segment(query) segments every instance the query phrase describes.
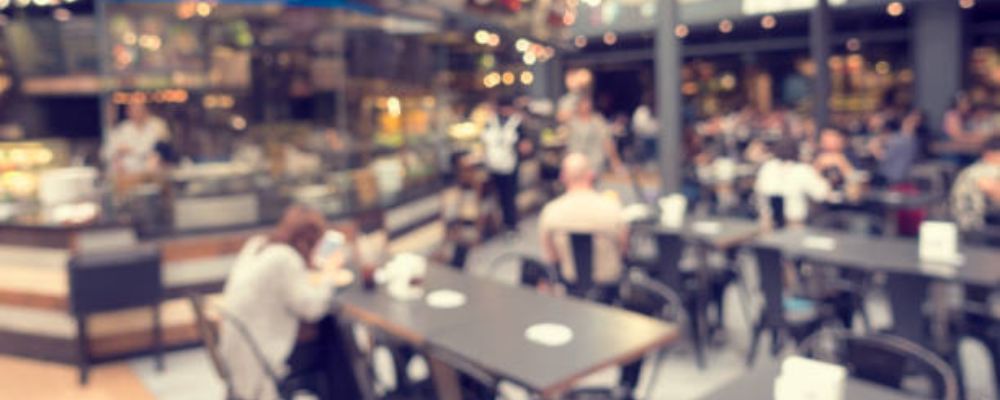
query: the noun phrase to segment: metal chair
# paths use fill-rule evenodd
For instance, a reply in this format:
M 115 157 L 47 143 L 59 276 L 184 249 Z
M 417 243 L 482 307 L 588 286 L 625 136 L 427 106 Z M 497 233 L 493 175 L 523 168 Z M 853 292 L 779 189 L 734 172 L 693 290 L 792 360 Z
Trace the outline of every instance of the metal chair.
M 678 321 L 689 318 L 684 306 L 684 302 L 681 296 L 669 287 L 650 278 L 641 271 L 632 271 L 622 285 L 615 305 L 652 318 L 670 321 Z M 617 399 L 649 398 L 654 389 L 655 380 L 646 388 L 645 395 L 632 397 L 641 375 L 644 359 L 623 366 L 618 386 L 611 388 L 580 388 L 568 393 L 565 397 L 571 400 L 598 399 Z M 661 358 L 663 353 L 658 353 L 654 359 L 652 377 L 656 376 Z
M 218 333 L 223 325 L 236 331 L 240 339 L 244 341 L 256 361 L 277 390 L 279 400 L 292 400 L 297 393 L 307 389 L 308 384 L 303 376 L 293 373 L 283 377 L 276 372 L 267 361 L 260 347 L 245 324 L 237 317 L 229 312 L 224 307 L 216 306 L 211 309 L 219 316 L 218 326 L 214 325 L 207 316 L 205 303 L 202 296 L 197 293 L 190 293 L 188 297 L 195 313 L 198 329 L 205 347 L 208 352 L 214 368 L 226 387 L 226 400 L 242 400 L 235 393 L 235 389 L 233 385 L 231 372 L 218 349 Z
M 680 235 L 671 233 L 657 233 L 655 237 L 657 252 L 657 258 L 654 269 L 650 274 L 652 278 L 661 282 L 680 296 L 682 304 L 688 317 L 691 338 L 699 368 L 704 369 L 706 365 L 705 346 L 705 340 L 708 335 L 705 321 L 706 317 L 705 310 L 707 303 L 707 287 L 700 282 L 697 275 L 683 273 L 680 268 L 680 263 L 684 248 L 684 242 Z
M 225 398 L 228 400 L 236 400 L 233 388 L 231 373 L 225 363 L 219 351 L 218 342 L 218 332 L 217 328 L 208 318 L 202 295 L 197 293 L 192 293 L 187 296 L 195 316 L 197 329 L 212 365 L 217 375 L 224 384 L 226 392 Z
M 882 334 L 868 335 L 857 335 L 841 329 L 831 329 L 817 334 L 805 340 L 799 348 L 798 353 L 804 356 L 844 365 L 852 376 L 913 394 L 918 394 L 906 388 L 907 378 L 915 374 L 930 381 L 930 393 L 926 393 L 929 397 L 948 400 L 957 400 L 961 397 L 958 375 L 945 360 L 918 344 L 899 336 Z M 833 344 L 822 340 L 829 337 Z
M 820 329 L 825 319 L 824 313 L 814 305 L 800 312 L 786 308 L 784 291 L 785 287 L 783 261 L 780 251 L 776 249 L 764 247 L 754 247 L 759 274 L 760 288 L 764 296 L 765 303 L 762 312 L 753 328 L 747 360 L 747 366 L 753 365 L 757 351 L 760 337 L 765 330 L 770 330 L 772 334 L 771 352 L 772 356 L 776 356 L 781 347 L 783 338 L 787 334 L 791 336 L 796 343 L 800 343 L 805 339 Z
M 161 256 L 159 249 L 152 246 L 139 246 L 130 248 L 89 252 L 74 255 L 69 262 L 69 307 L 77 322 L 77 340 L 79 355 L 78 363 L 80 384 L 87 384 L 90 366 L 93 362 L 89 344 L 87 317 L 96 313 L 142 307 L 150 307 L 152 311 L 152 342 L 157 370 L 163 371 L 164 366 L 161 321 L 159 308 L 164 292 L 160 274 Z
M 980 341 L 989 351 L 994 374 L 994 382 L 996 390 L 1000 390 L 1000 317 L 993 313 L 989 303 L 992 294 L 994 290 L 989 287 L 966 285 L 965 290 L 965 299 L 958 316 L 959 325 L 956 332 L 961 335 L 966 335 Z
M 489 276 L 496 279 L 503 278 L 505 268 L 513 266 L 517 268 L 516 277 L 517 283 L 522 286 L 529 287 L 537 287 L 541 284 L 555 285 L 560 283 L 558 275 L 553 267 L 535 257 L 522 253 L 514 252 L 503 254 L 492 261 L 489 267 Z

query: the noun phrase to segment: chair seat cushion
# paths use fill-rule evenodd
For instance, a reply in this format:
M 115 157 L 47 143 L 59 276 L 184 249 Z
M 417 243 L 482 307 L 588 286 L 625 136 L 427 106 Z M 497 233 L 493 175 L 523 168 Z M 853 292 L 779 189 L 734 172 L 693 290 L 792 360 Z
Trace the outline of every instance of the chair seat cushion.
M 786 320 L 791 323 L 806 322 L 816 319 L 819 315 L 817 305 L 815 301 L 803 298 L 787 296 L 783 298 L 783 302 Z

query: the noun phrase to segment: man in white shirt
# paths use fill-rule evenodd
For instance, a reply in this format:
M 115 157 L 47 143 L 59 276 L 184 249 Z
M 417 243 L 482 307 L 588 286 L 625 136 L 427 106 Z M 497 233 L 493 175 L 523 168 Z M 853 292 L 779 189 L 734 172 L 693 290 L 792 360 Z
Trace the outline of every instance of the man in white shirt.
M 520 154 L 528 151 L 530 146 L 523 138 L 520 131 L 521 117 L 514 108 L 510 100 L 503 100 L 500 104 L 493 102 L 487 103 L 488 117 L 482 135 L 482 140 L 484 147 L 484 160 L 494 186 L 501 211 L 505 228 L 510 231 L 517 231 L 518 213 L 516 199 L 518 192 L 518 171 Z
M 167 125 L 162 119 L 151 114 L 144 102 L 135 101 L 128 104 L 127 109 L 127 118 L 118 125 L 108 134 L 101 152 L 102 159 L 111 173 L 118 176 L 136 175 L 151 172 L 155 169 L 159 161 L 156 149 L 157 143 L 168 141 L 170 135 Z
M 755 192 L 760 208 L 762 221 L 767 225 L 773 224 L 778 225 L 785 223 L 796 225 L 804 224 L 808 216 L 809 200 L 818 201 L 825 199 L 831 191 L 829 182 L 810 165 L 800 161 L 798 143 L 792 139 L 784 139 L 774 145 L 771 151 L 774 157 L 763 165 L 758 173 L 755 185 Z M 771 207 L 779 202 L 783 206 L 781 210 L 775 210 Z M 780 202 L 771 201 L 780 198 Z
M 598 284 L 612 284 L 619 280 L 623 271 L 622 259 L 623 253 L 626 248 L 628 233 L 627 225 L 623 217 L 621 205 L 613 199 L 598 193 L 594 188 L 595 174 L 590 162 L 585 155 L 578 153 L 571 153 L 563 161 L 561 175 L 561 179 L 566 188 L 565 194 L 549 202 L 541 212 L 539 226 L 543 252 L 546 261 L 559 264 L 561 274 L 568 282 L 577 281 L 577 272 L 574 264 L 569 241 L 569 233 L 588 233 L 593 235 L 594 241 L 593 281 Z

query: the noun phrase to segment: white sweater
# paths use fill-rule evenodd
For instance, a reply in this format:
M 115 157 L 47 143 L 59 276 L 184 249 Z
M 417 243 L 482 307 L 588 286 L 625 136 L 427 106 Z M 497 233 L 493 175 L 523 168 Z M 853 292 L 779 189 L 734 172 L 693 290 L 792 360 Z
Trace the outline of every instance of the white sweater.
M 283 244 L 269 244 L 264 236 L 250 238 L 241 250 L 225 285 L 222 307 L 245 326 L 273 371 L 282 376 L 288 372 L 286 362 L 296 343 L 300 321 L 317 321 L 330 311 L 334 289 L 333 284 L 315 285 L 309 282 L 306 264 L 300 255 L 291 247 Z M 239 332 L 226 322 L 220 332 L 220 353 L 231 373 L 235 392 L 239 398 L 264 400 L 277 398 L 277 390 Z

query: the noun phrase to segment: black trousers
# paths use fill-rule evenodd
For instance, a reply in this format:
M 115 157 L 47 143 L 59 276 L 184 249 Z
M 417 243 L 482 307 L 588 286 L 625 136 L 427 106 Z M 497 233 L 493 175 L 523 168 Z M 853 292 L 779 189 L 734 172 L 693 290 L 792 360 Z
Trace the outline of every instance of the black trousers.
M 511 174 L 502 174 L 491 172 L 491 178 L 496 191 L 498 202 L 501 209 L 503 222 L 506 228 L 513 230 L 517 229 L 518 217 L 518 213 L 516 201 L 518 190 L 518 177 L 517 168 Z

